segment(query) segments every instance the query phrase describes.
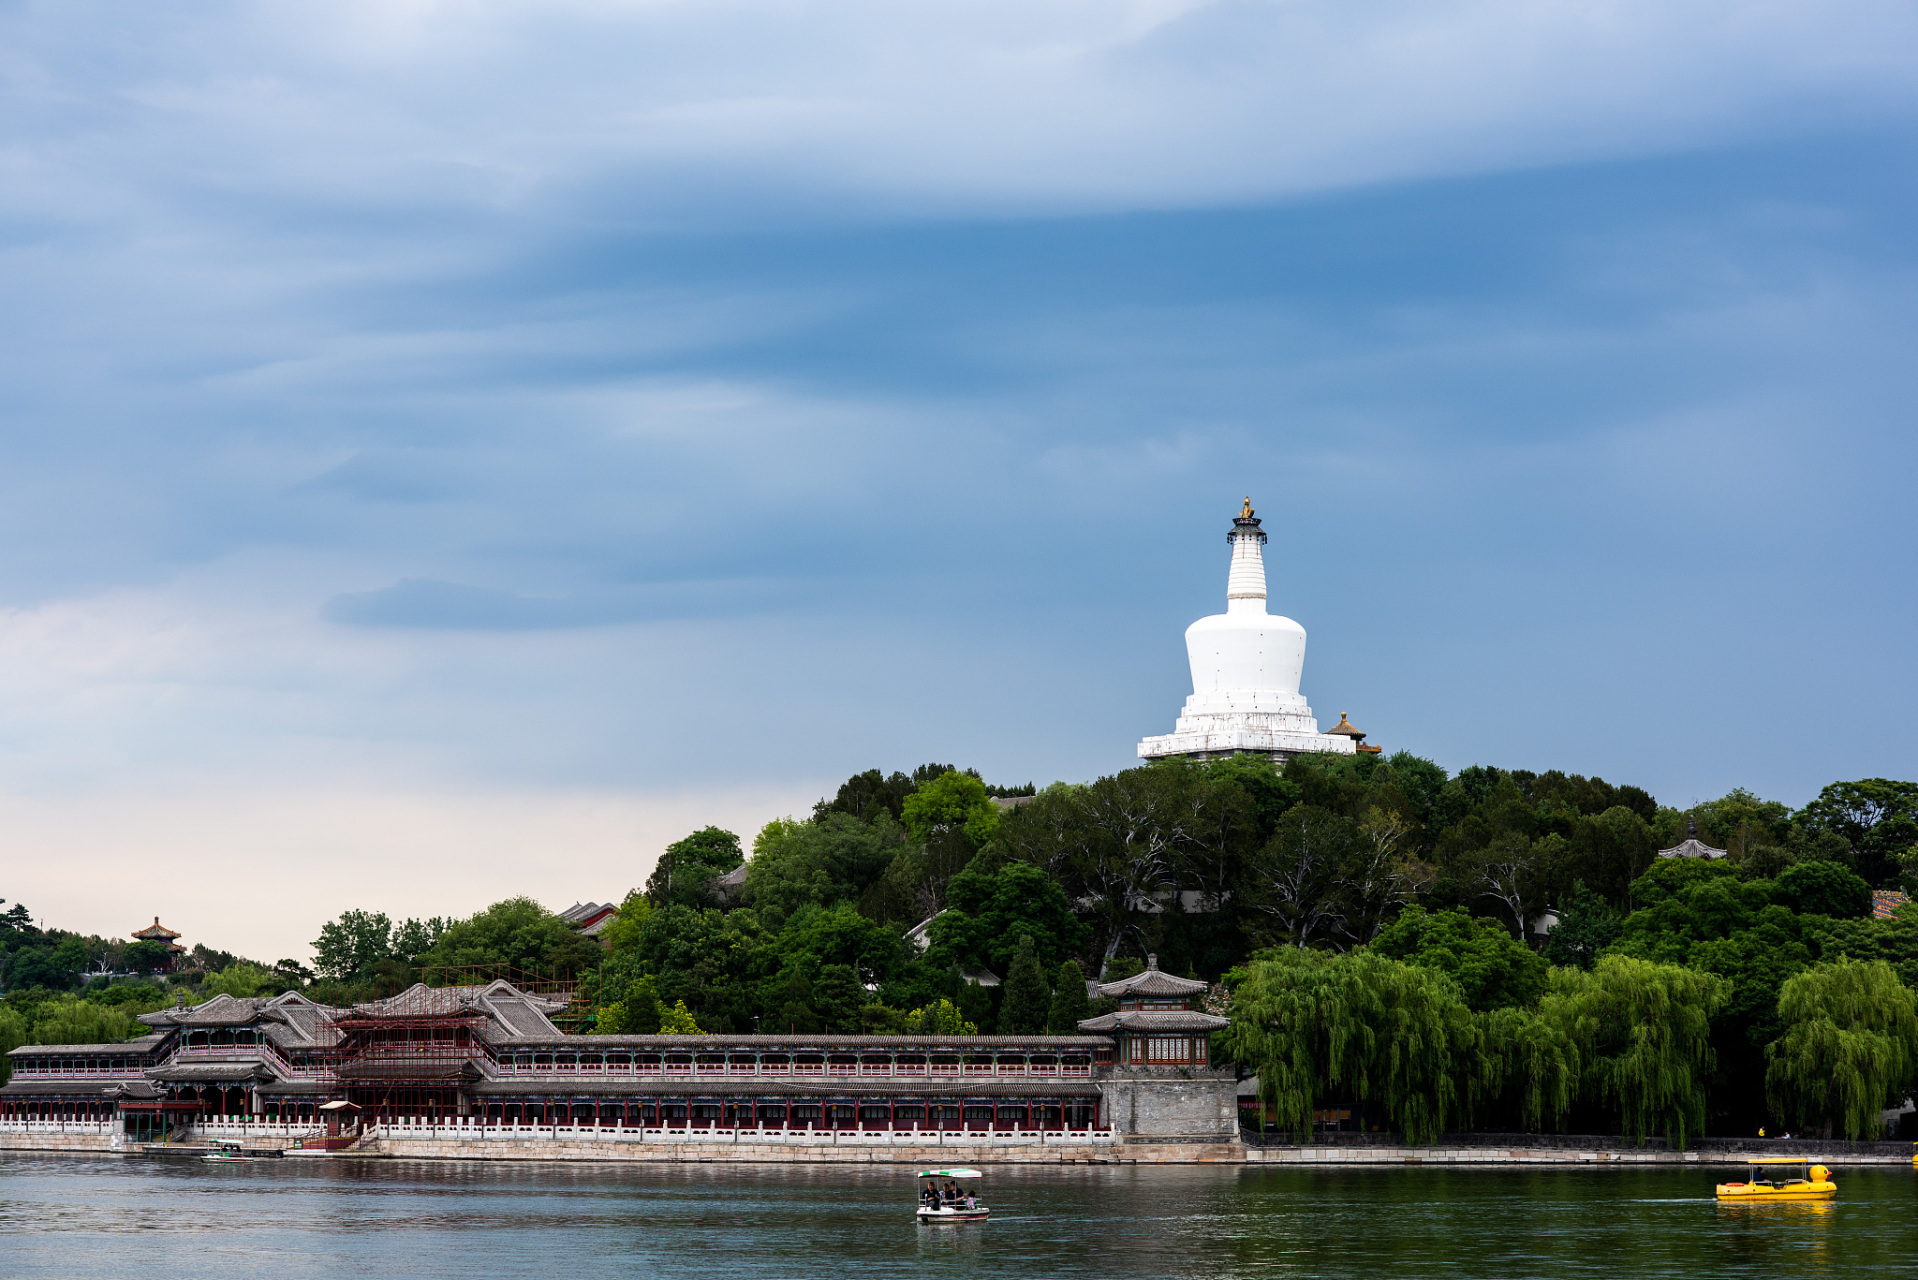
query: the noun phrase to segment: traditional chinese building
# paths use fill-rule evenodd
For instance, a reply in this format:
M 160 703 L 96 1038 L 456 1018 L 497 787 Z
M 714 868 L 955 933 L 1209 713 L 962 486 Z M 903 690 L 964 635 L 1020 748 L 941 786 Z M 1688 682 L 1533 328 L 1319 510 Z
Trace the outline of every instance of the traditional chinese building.
M 164 943 L 167 949 L 167 959 L 155 972 L 170 973 L 177 969 L 180 957 L 186 953 L 186 949 L 177 942 L 180 934 L 163 926 L 156 915 L 151 925 L 129 935 L 137 941 L 152 941 Z
M 393 998 L 347 1008 L 321 1006 L 296 993 L 250 1000 L 226 996 L 141 1016 L 154 1032 L 138 1041 L 107 1046 L 26 1046 L 12 1051 L 13 1079 L 0 1093 L 0 1122 L 56 1118 L 116 1120 L 136 1139 L 209 1118 L 241 1118 L 317 1127 L 326 1102 L 350 1101 L 371 1124 L 411 1121 L 476 1126 L 575 1125 L 701 1129 L 1069 1130 L 1121 1127 L 1122 1133 L 1161 1140 L 1229 1141 L 1237 1132 L 1231 1074 L 1207 1066 L 1204 1037 L 1226 1021 L 1189 1009 L 1204 985 L 1161 973 L 1154 964 L 1146 973 L 1104 987 L 1123 1007 L 1072 1036 L 919 1036 L 815 1035 L 584 1036 L 562 1033 L 551 1020 L 567 999 L 529 994 L 502 980 L 480 987 L 413 988 Z
M 1176 1135 L 1185 1142 L 1217 1141 L 1237 1133 L 1235 1071 L 1210 1064 L 1210 1034 L 1229 1026 L 1229 1020 L 1191 1007 L 1208 989 L 1205 983 L 1159 971 L 1156 956 L 1148 956 L 1144 972 L 1099 986 L 1102 995 L 1119 1001 L 1119 1010 L 1078 1023 L 1080 1031 L 1114 1038 L 1113 1065 L 1100 1082 L 1104 1116 L 1113 1129 L 1150 1140 L 1160 1135 Z

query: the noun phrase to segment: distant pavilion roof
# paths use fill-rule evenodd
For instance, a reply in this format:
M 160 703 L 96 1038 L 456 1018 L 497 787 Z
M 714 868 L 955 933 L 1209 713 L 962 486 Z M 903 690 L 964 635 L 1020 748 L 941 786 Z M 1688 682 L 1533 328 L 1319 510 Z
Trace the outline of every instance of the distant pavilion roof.
M 1350 737 L 1357 741 L 1362 741 L 1367 735 L 1350 724 L 1346 712 L 1341 712 L 1341 718 L 1339 724 L 1326 730 L 1326 734 L 1337 734 Z
M 171 940 L 180 937 L 179 933 L 164 927 L 156 915 L 152 925 L 131 934 L 133 938 L 143 940 Z
M 1727 850 L 1712 848 L 1697 839 L 1695 819 L 1688 818 L 1688 838 L 1673 848 L 1659 850 L 1657 856 L 1661 858 L 1694 858 L 1715 859 L 1727 857 Z

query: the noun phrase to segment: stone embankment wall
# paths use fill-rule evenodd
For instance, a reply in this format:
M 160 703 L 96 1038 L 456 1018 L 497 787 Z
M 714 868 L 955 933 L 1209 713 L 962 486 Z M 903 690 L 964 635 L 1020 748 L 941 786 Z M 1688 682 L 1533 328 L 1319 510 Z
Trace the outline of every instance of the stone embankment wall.
M 825 1164 L 1223 1164 L 1309 1166 L 1486 1166 L 1513 1165 L 1573 1167 L 1678 1165 L 1736 1167 L 1755 1155 L 1790 1156 L 1819 1161 L 1837 1168 L 1860 1165 L 1911 1165 L 1913 1144 L 1892 1142 L 1701 1140 L 1684 1151 L 1671 1150 L 1655 1139 L 1642 1146 L 1618 1138 L 1551 1135 L 1448 1135 L 1433 1147 L 1410 1147 L 1377 1140 L 1324 1142 L 1303 1146 L 1258 1143 L 1162 1140 L 1089 1144 L 953 1147 L 933 1144 L 873 1146 L 846 1144 L 793 1145 L 734 1142 L 606 1142 L 543 1138 L 474 1140 L 439 1137 L 369 1139 L 354 1150 L 309 1158 L 385 1158 L 577 1162 Z M 102 1134 L 0 1133 L 0 1152 L 140 1155 L 149 1148 Z M 287 1142 L 247 1144 L 279 1149 Z M 190 1137 L 178 1146 L 195 1147 Z
M 20 1151 L 104 1153 L 121 1150 L 112 1136 L 97 1134 L 25 1133 L 0 1131 L 0 1151 Z

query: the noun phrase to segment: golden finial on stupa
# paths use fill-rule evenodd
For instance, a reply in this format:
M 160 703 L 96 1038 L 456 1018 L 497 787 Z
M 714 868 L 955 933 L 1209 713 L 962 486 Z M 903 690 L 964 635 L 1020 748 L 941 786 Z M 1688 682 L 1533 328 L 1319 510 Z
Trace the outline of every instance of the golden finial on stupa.
M 1245 499 L 1239 519 L 1248 519 L 1253 518 L 1254 511 L 1248 495 Z

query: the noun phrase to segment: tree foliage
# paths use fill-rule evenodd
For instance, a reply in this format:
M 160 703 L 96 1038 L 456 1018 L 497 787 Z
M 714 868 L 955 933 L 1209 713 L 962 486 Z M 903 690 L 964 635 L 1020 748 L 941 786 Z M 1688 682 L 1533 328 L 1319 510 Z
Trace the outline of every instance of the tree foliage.
M 491 970 L 515 970 L 525 973 L 576 975 L 599 965 L 602 953 L 596 943 L 576 932 L 570 924 L 528 897 L 517 897 L 498 902 L 471 917 L 447 923 L 432 947 L 414 959 L 423 970 L 441 969 L 440 982 L 455 978 L 468 981 Z M 445 970 L 468 972 L 447 975 Z
M 1558 1028 L 1577 1049 L 1584 1095 L 1612 1108 L 1624 1133 L 1641 1141 L 1656 1131 L 1679 1147 L 1705 1131 L 1708 1079 L 1714 1061 L 1710 1044 L 1710 1020 L 1730 995 L 1730 983 L 1718 976 L 1623 956 L 1604 956 L 1590 970 L 1556 969 L 1539 1007 L 1540 1016 Z
M 1880 886 L 1890 881 L 1918 844 L 1918 783 L 1873 778 L 1830 784 L 1796 816 L 1798 822 L 1810 835 L 1828 834 L 1844 841 L 1855 854 L 1861 872 L 1871 885 Z
M 1369 950 L 1346 954 L 1284 948 L 1257 955 L 1234 983 L 1234 1018 L 1224 1037 L 1232 1055 L 1256 1069 L 1265 1100 L 1273 1104 L 1281 1126 L 1299 1134 L 1310 1133 L 1314 1110 L 1329 1100 L 1354 1100 L 1388 1121 L 1413 1143 L 1432 1144 L 1447 1124 L 1468 1117 L 1479 1092 L 1493 1084 L 1485 1069 L 1492 1060 L 1482 1053 L 1482 1033 L 1453 981 L 1438 971 L 1401 964 Z
M 1048 1031 L 1054 1035 L 1080 1035 L 1078 1023 L 1093 1016 L 1083 970 L 1076 960 L 1066 960 L 1059 968 L 1055 982 L 1053 999 L 1048 1014 Z
M 1911 990 L 1902 984 L 1888 963 L 1842 959 L 1798 973 L 1783 983 L 1777 1007 L 1786 1031 L 1768 1050 L 1767 1086 L 1774 1106 L 1795 1126 L 1820 1128 L 1828 1137 L 1836 1127 L 1849 1139 L 1878 1136 L 1881 1110 L 1905 1096 L 1918 1063 L 1918 1019 Z
M 923 843 L 947 832 L 961 833 L 972 847 L 979 848 L 995 833 L 999 825 L 999 812 L 985 783 L 975 774 L 949 770 L 919 786 L 901 804 L 901 818 L 914 839 Z
M 645 894 L 654 907 L 706 905 L 711 897 L 707 886 L 712 880 L 740 866 L 745 859 L 738 837 L 733 833 L 710 825 L 666 846 L 646 884 Z
M 1432 913 L 1416 905 L 1407 907 L 1371 944 L 1372 949 L 1383 955 L 1443 972 L 1457 983 L 1470 1008 L 1480 1011 L 1509 1006 L 1530 1006 L 1543 991 L 1549 967 L 1544 959 L 1517 941 L 1496 922 L 1455 910 Z
M 1020 937 L 1010 965 L 1001 1004 L 1000 1035 L 1032 1035 L 1045 1033 L 1051 1004 L 1052 992 L 1040 963 L 1039 954 L 1031 935 Z

